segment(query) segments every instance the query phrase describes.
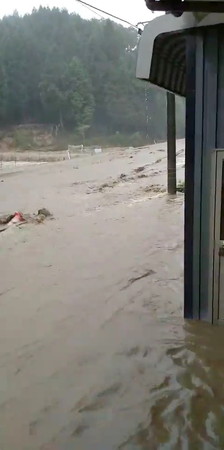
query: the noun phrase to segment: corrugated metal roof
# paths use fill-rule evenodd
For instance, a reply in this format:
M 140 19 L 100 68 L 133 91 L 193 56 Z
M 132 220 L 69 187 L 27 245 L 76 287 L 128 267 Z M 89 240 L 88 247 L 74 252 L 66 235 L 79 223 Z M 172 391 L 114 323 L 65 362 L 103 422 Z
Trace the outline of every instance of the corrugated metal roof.
M 158 86 L 175 93 L 181 96 L 185 96 L 186 92 L 186 39 L 184 35 L 171 33 L 170 35 L 161 35 L 155 39 L 150 74 L 150 82 Z
M 224 14 L 215 13 L 206 15 L 202 14 L 184 13 L 182 16 L 177 18 L 170 14 L 158 17 L 148 24 L 143 31 L 139 44 L 136 76 L 141 79 L 146 80 L 155 85 L 182 96 L 186 96 L 186 40 L 189 32 L 199 27 L 204 27 L 217 25 L 224 22 Z
M 157 18 L 148 24 L 144 30 L 139 43 L 137 67 L 136 74 L 137 78 L 146 80 L 153 84 L 182 96 L 185 96 L 185 91 L 186 53 L 186 40 L 185 33 L 187 28 L 193 28 L 196 24 L 196 19 L 192 13 L 186 13 L 182 17 L 177 18 L 169 14 Z

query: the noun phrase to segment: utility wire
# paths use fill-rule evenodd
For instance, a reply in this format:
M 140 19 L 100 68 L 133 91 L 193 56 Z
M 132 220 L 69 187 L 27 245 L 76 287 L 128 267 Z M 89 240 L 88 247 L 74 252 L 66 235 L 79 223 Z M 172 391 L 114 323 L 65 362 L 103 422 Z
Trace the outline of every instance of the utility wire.
M 94 9 L 85 5 L 81 5 L 83 6 L 93 13 L 99 17 L 99 18 L 104 19 L 104 16 L 95 11 Z
M 106 11 L 92 5 L 82 0 L 76 0 L 76 1 L 84 6 L 85 6 L 94 10 L 99 11 L 99 12 L 111 17 L 124 23 L 125 23 L 131 27 L 136 29 L 139 30 L 138 26 L 136 25 L 134 25 L 128 21 Z
M 93 8 L 86 5 L 81 2 L 80 2 L 82 6 L 89 10 L 91 12 L 98 16 L 99 18 L 104 19 L 104 16 L 95 11 Z M 79 0 L 75 0 L 78 2 L 79 2 Z

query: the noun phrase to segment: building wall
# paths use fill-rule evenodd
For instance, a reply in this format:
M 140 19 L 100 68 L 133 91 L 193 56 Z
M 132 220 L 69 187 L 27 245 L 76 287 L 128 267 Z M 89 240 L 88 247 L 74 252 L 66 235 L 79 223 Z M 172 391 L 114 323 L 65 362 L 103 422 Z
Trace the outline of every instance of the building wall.
M 185 229 L 185 317 L 191 317 L 212 321 L 212 296 L 211 285 L 212 273 L 210 265 L 211 249 L 210 233 L 211 195 L 212 190 L 211 179 L 212 155 L 214 149 L 224 148 L 224 25 L 196 30 L 187 40 L 187 64 L 186 141 L 186 204 L 185 216 L 186 220 Z

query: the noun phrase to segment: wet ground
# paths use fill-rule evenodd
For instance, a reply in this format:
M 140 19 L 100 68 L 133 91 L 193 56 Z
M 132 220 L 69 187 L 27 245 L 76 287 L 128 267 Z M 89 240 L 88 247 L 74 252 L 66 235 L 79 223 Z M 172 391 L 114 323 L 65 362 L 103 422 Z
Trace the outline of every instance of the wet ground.
M 0 302 L 0 450 L 119 450 L 220 449 L 224 448 L 224 382 L 223 329 L 183 320 L 183 195 L 168 199 L 164 191 L 166 176 L 165 146 L 161 144 L 148 149 L 120 151 L 59 163 L 27 168 L 22 171 L 0 172 L 0 214 L 7 214 L 18 210 L 31 214 L 44 206 L 52 212 L 54 219 L 43 223 L 10 227 L 0 235 L 0 257 L 1 277 Z M 184 164 L 183 141 L 178 143 L 178 179 L 183 178 Z

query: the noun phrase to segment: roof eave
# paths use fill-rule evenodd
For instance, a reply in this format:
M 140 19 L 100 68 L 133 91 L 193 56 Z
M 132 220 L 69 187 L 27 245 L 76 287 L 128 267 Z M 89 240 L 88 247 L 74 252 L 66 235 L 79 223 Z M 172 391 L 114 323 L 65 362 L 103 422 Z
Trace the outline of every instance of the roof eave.
M 136 73 L 137 78 L 148 81 L 150 83 L 184 97 L 186 93 L 186 84 L 185 80 L 186 74 L 186 37 L 194 28 L 216 25 L 224 23 L 224 14 L 217 13 L 215 14 L 209 14 L 200 19 L 192 13 L 185 13 L 180 17 L 176 18 L 171 14 L 164 15 L 156 18 L 147 25 L 143 32 L 139 43 L 137 64 Z

